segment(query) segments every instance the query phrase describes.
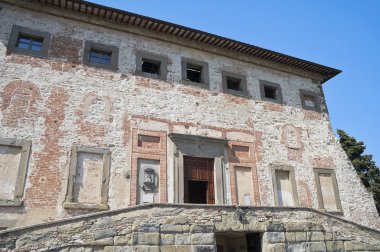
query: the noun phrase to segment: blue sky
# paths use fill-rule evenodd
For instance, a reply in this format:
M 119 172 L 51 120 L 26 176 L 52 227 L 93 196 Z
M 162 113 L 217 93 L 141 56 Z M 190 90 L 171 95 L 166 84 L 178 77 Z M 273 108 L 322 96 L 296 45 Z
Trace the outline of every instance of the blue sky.
M 160 19 L 223 36 L 332 67 L 340 69 L 344 72 L 323 85 L 332 123 L 334 129 L 342 129 L 358 140 L 364 141 L 367 147 L 367 153 L 372 154 L 378 166 L 380 166 L 380 75 L 380 9 L 380 1 L 376 0 L 359 1 L 355 0 L 323 0 L 315 1 L 293 0 L 284 1 L 278 0 L 253 1 L 243 0 L 226 1 L 208 0 L 181 1 L 177 0 L 139 0 L 90 0 L 93 2 Z

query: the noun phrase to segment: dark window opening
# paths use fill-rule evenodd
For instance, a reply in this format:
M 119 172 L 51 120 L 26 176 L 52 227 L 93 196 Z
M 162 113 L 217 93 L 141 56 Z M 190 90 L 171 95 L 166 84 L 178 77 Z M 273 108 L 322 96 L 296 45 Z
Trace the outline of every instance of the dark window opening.
M 147 73 L 156 75 L 160 75 L 160 68 L 161 62 L 143 58 L 142 61 L 142 68 L 141 68 L 143 73 Z
M 264 86 L 264 94 L 265 98 L 277 100 L 278 99 L 277 92 L 277 87 L 268 86 Z
M 230 90 L 240 91 L 242 90 L 241 87 L 241 79 L 237 78 L 229 77 L 227 75 L 226 79 L 227 77 L 227 88 Z
M 201 78 L 202 68 L 201 66 L 191 65 L 193 64 L 187 64 L 187 70 L 186 68 L 187 74 L 187 80 L 194 82 L 199 83 L 201 82 Z
M 314 96 L 304 95 L 303 96 L 304 103 L 306 107 L 315 108 L 316 108 L 315 98 Z
M 111 65 L 112 52 L 100 51 L 101 50 L 91 49 L 90 53 L 89 62 L 98 64 L 107 65 Z
M 16 47 L 19 48 L 38 52 L 42 51 L 42 48 L 43 38 L 30 36 L 28 35 L 20 34 L 17 41 Z
M 257 252 L 262 251 L 261 248 L 261 234 L 259 233 L 250 233 L 246 234 L 247 252 Z
M 189 203 L 202 204 L 207 204 L 207 192 L 208 182 L 206 181 L 190 181 L 192 180 L 188 181 Z

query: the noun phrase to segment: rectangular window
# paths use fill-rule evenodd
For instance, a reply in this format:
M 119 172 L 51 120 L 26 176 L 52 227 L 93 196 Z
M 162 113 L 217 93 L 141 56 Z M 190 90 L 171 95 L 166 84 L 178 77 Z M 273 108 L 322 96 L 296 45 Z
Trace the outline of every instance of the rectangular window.
M 298 206 L 298 197 L 296 185 L 295 178 L 294 168 L 290 166 L 286 165 L 277 165 L 273 168 L 272 173 L 273 185 L 275 202 L 276 206 Z
M 241 91 L 242 87 L 241 89 L 241 79 L 227 76 L 227 88 L 230 90 Z
M 110 151 L 106 149 L 98 148 L 74 146 L 72 149 L 70 165 L 68 188 L 66 198 L 64 205 L 65 208 L 73 208 L 107 210 L 108 208 L 108 194 L 109 180 L 110 158 Z
M 236 167 L 234 168 L 235 174 L 235 180 L 237 203 L 240 205 L 253 205 L 252 201 L 253 191 L 253 185 L 252 172 L 250 167 Z
M 92 49 L 90 52 L 90 62 L 93 63 L 107 65 L 111 65 L 111 60 L 112 52 L 99 51 L 99 50 Z
M 22 34 L 20 34 L 18 39 L 17 46 L 19 48 L 21 48 L 27 50 L 36 51 L 38 52 L 42 50 L 43 38 L 39 37 L 34 37 Z
M 30 28 L 22 27 L 13 24 L 10 36 L 7 49 L 9 53 L 17 53 L 24 54 L 32 56 L 41 57 L 48 57 L 48 50 L 50 46 L 51 40 L 51 36 L 49 33 L 31 29 Z
M 187 76 L 186 80 L 191 81 L 196 83 L 200 83 L 201 82 L 202 68 L 201 66 L 197 66 L 192 64 L 187 64 L 186 70 Z
M 222 77 L 223 91 L 234 95 L 243 96 L 248 96 L 248 92 L 247 87 L 246 78 L 244 75 L 222 71 Z
M 277 100 L 278 98 L 277 89 L 276 87 L 268 86 L 264 86 L 264 94 L 265 98 Z
M 316 104 L 313 96 L 305 95 L 303 96 L 304 100 L 305 106 L 312 108 L 315 108 L 316 106 Z
M 182 82 L 183 84 L 195 86 L 203 88 L 208 88 L 209 86 L 209 82 L 208 63 L 196 60 L 185 58 L 181 58 L 182 76 Z
M 300 90 L 300 95 L 302 106 L 303 109 L 312 110 L 319 112 L 321 111 L 320 104 L 318 101 L 318 94 L 313 92 L 302 90 Z
M 160 74 L 160 70 L 161 62 L 149 59 L 143 58 L 141 68 L 143 73 L 146 73 L 155 75 L 159 76 Z
M 262 80 L 260 80 L 260 88 L 262 100 L 274 102 L 279 103 L 283 103 L 283 99 L 282 94 L 281 87 L 279 84 L 266 81 Z
M 329 211 L 340 211 L 341 209 L 340 201 L 339 196 L 335 173 L 333 170 L 327 169 L 314 169 L 318 195 L 319 204 L 320 208 Z
M 167 78 L 167 64 L 168 60 L 167 57 L 161 56 L 162 55 L 153 54 L 145 52 L 138 51 L 136 54 L 136 74 L 142 76 L 157 79 L 166 80 Z
M 31 142 L 23 140 L 23 141 L 12 139 L 0 139 L 0 185 L 2 185 L 0 188 L 0 206 L 18 206 L 22 204 L 22 198 L 24 189 L 25 181 L 31 146 Z
M 96 43 L 90 41 L 86 41 L 85 44 L 83 63 L 84 64 L 93 67 L 106 68 L 104 69 L 117 70 L 118 68 L 118 56 L 119 50 L 117 47 L 113 46 Z
M 290 180 L 289 171 L 276 171 L 276 176 L 277 192 L 278 202 L 279 206 L 292 206 L 294 205 L 293 198 L 293 194 L 292 185 Z

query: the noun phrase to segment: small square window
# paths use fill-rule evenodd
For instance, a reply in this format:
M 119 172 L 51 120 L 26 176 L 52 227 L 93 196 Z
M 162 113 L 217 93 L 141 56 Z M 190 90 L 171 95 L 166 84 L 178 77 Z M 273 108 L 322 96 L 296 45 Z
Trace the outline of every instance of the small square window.
M 264 86 L 264 94 L 265 98 L 272 99 L 278 100 L 278 96 L 277 87 L 268 86 Z
M 315 108 L 316 107 L 315 98 L 313 96 L 305 95 L 303 96 L 304 100 L 305 106 L 312 108 Z
M 143 73 L 146 73 L 155 75 L 159 76 L 160 74 L 160 69 L 161 63 L 160 61 L 150 60 L 152 59 L 143 58 L 141 68 Z
M 183 84 L 191 85 L 196 86 L 203 88 L 208 88 L 209 86 L 208 65 L 208 63 L 191 59 L 183 58 L 181 58 L 182 72 L 182 79 Z
M 33 37 L 28 35 L 20 34 L 18 39 L 16 47 L 27 50 L 36 51 L 38 52 L 42 50 L 43 38 L 39 37 Z
M 136 54 L 136 74 L 141 76 L 158 79 L 165 80 L 167 79 L 167 64 L 168 60 L 166 57 L 159 55 L 147 53 L 139 51 Z
M 270 101 L 283 104 L 283 99 L 282 94 L 281 87 L 279 84 L 266 81 L 262 80 L 260 80 L 260 87 L 262 100 Z
M 118 66 L 118 48 L 114 46 L 105 45 L 86 41 L 85 45 L 83 62 L 84 64 L 89 66 L 110 69 L 117 70 Z
M 108 52 L 96 50 L 97 49 L 92 49 L 90 52 L 90 62 L 93 63 L 107 65 L 111 65 L 111 62 L 112 52 Z
M 241 91 L 241 79 L 227 76 L 227 88 L 230 90 Z
M 316 93 L 303 90 L 300 90 L 300 95 L 302 106 L 304 109 L 313 110 L 319 112 L 320 112 L 320 105 L 318 102 L 318 96 Z
M 246 77 L 243 75 L 222 71 L 222 76 L 223 88 L 224 92 L 226 92 L 234 95 L 243 96 L 248 96 L 247 86 L 246 81 Z
M 202 68 L 203 67 L 191 64 L 188 63 L 186 69 L 187 76 L 186 80 L 191 81 L 196 83 L 200 83 L 201 82 Z
M 8 44 L 8 53 L 18 53 L 23 54 L 40 57 L 48 57 L 48 51 L 51 41 L 51 37 L 49 33 L 40 31 L 34 30 L 27 28 L 14 25 L 12 29 Z

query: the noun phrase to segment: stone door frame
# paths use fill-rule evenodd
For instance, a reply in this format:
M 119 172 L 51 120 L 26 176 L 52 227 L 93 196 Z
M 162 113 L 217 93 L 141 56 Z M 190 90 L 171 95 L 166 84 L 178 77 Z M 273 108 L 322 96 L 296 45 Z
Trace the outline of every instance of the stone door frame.
M 173 156 L 173 175 L 174 186 L 173 203 L 184 203 L 184 156 L 189 156 L 203 158 L 214 158 L 214 166 L 215 204 L 226 204 L 226 173 L 224 165 L 224 158 L 228 140 L 224 139 L 206 137 L 182 134 L 172 133 L 168 135 L 171 141 L 171 150 L 168 154 Z

